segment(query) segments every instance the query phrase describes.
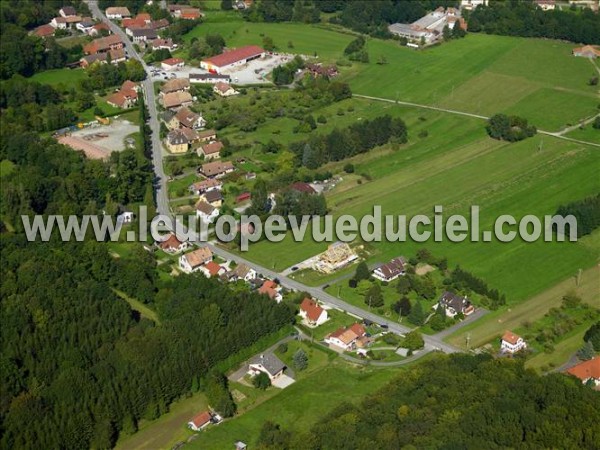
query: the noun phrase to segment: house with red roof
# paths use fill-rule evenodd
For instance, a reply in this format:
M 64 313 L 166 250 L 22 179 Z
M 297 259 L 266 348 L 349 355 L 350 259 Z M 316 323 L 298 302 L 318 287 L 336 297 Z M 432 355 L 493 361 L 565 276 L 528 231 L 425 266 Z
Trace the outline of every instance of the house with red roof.
M 580 379 L 582 383 L 586 384 L 591 380 L 596 386 L 600 386 L 600 356 L 597 356 L 592 359 L 581 363 L 574 366 L 567 370 L 567 373 Z
M 192 418 L 192 420 L 188 423 L 188 427 L 194 431 L 200 431 L 207 427 L 212 421 L 212 414 L 208 411 L 203 411 Z
M 234 89 L 230 84 L 224 82 L 218 81 L 213 87 L 213 92 L 214 92 L 218 95 L 224 97 L 232 96 L 233 95 L 237 95 L 239 92 Z
M 226 269 L 220 265 L 213 261 L 209 261 L 198 269 L 208 278 L 217 277 L 225 273 Z
M 155 245 L 159 248 L 167 253 L 174 254 L 179 253 L 189 247 L 189 244 L 186 242 L 178 239 L 174 233 L 170 233 L 165 239 L 156 242 Z
M 302 318 L 304 324 L 310 327 L 314 327 L 318 326 L 322 324 L 328 320 L 328 315 L 327 311 L 317 304 L 315 300 L 308 298 L 306 298 L 301 302 L 299 314 Z
M 122 49 L 124 46 L 124 44 L 119 36 L 115 35 L 111 35 L 106 37 L 100 38 L 94 40 L 90 43 L 84 46 L 83 50 L 85 54 L 92 55 L 98 53 L 106 53 L 111 50 Z
M 527 348 L 527 345 L 523 338 L 510 331 L 506 330 L 501 339 L 501 352 L 513 354 Z
M 200 66 L 203 69 L 212 73 L 220 74 L 224 71 L 229 70 L 237 66 L 241 66 L 253 60 L 264 57 L 266 55 L 266 51 L 260 47 L 256 46 L 246 46 L 241 48 L 226 51 L 218 55 L 202 60 Z
M 294 182 L 290 187 L 291 190 L 301 193 L 304 193 L 312 195 L 317 193 L 317 191 L 308 183 L 298 181 L 300 182 Z
M 185 64 L 184 60 L 180 58 L 169 58 L 161 62 L 161 68 L 166 71 L 173 71 L 178 70 L 183 68 Z
M 33 34 L 39 37 L 44 38 L 54 35 L 55 31 L 55 29 L 52 25 L 48 24 L 46 24 L 38 27 L 33 30 L 32 34 Z
M 222 142 L 218 141 L 216 141 L 203 145 L 198 148 L 198 155 L 204 155 L 205 160 L 218 159 L 220 158 L 220 153 L 224 146 Z
M 277 303 L 281 302 L 283 298 L 281 292 L 281 287 L 275 282 L 271 280 L 266 280 L 258 290 L 258 293 L 261 294 L 267 295 L 271 300 L 275 300 Z

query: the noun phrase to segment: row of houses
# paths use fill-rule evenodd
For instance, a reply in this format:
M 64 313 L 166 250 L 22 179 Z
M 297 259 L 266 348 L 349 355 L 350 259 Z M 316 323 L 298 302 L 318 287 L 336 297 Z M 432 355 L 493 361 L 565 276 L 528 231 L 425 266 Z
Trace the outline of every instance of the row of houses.
M 415 43 L 431 44 L 439 40 L 443 37 L 443 31 L 446 26 L 451 30 L 458 26 L 466 30 L 467 26 L 465 21 L 458 9 L 451 7 L 446 8 L 440 7 L 414 22 L 410 24 L 396 23 L 389 26 L 388 28 L 391 33 Z
M 70 6 L 64 6 L 59 9 L 59 15 L 55 17 L 47 24 L 41 25 L 33 30 L 32 34 L 42 38 L 53 36 L 57 30 L 76 30 L 91 36 L 96 36 L 103 30 L 110 32 L 109 27 L 105 23 L 95 21 L 90 17 L 83 17 L 78 14 L 74 7 Z

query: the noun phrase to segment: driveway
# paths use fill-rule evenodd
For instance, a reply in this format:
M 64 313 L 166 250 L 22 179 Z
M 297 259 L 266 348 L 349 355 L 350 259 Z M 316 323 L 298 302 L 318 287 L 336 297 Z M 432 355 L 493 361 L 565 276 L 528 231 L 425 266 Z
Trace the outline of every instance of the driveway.
M 284 374 L 283 374 L 278 377 L 272 381 L 272 385 L 280 389 L 284 389 L 294 383 L 295 381 L 294 379 Z

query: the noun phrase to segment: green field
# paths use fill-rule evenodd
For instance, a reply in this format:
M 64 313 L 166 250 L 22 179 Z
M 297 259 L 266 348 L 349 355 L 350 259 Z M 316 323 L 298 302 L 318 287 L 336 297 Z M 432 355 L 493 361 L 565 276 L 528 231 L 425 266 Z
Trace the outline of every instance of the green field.
M 184 36 L 184 41 L 189 42 L 193 38 L 217 32 L 223 36 L 228 47 L 238 47 L 246 45 L 262 45 L 264 35 L 271 37 L 278 51 L 315 56 L 323 59 L 335 61 L 343 55 L 343 50 L 353 38 L 352 34 L 343 34 L 320 26 L 294 23 L 254 23 L 242 21 L 239 15 L 235 13 L 213 13 L 207 17 L 207 21 Z M 291 41 L 293 48 L 287 46 Z
M 81 80 L 85 79 L 87 75 L 84 69 L 74 69 L 64 68 L 62 69 L 53 69 L 37 73 L 30 78 L 30 80 L 45 84 L 54 85 L 62 84 L 69 85 L 74 84 Z
M 459 348 L 466 348 L 466 337 L 470 336 L 470 345 L 473 349 L 500 337 L 505 330 L 514 330 L 523 326 L 527 322 L 532 323 L 542 318 L 551 308 L 561 306 L 562 298 L 567 292 L 573 290 L 586 302 L 595 307 L 600 307 L 598 292 L 598 287 L 600 283 L 600 268 L 592 267 L 582 273 L 580 285 L 576 287 L 576 280 L 574 276 L 564 280 L 541 293 L 516 306 L 491 313 L 455 333 L 445 340 Z
M 417 120 L 414 112 L 406 115 L 410 133 L 410 143 L 396 151 L 384 150 L 375 157 L 363 155 L 354 159 L 356 174 L 368 174 L 373 181 L 356 184 L 355 175 L 327 195 L 328 206 L 334 215 L 349 214 L 359 218 L 371 212 L 374 204 L 382 205 L 383 214 L 432 214 L 434 205 L 443 205 L 445 217 L 458 213 L 467 214 L 471 205 L 479 205 L 481 209 L 481 229 L 492 229 L 494 219 L 504 213 L 519 218 L 527 214 L 541 216 L 554 213 L 558 205 L 588 196 L 600 190 L 600 181 L 597 176 L 600 154 L 592 147 L 545 136 L 538 136 L 519 143 L 509 144 L 487 138 L 480 120 L 433 112 L 419 111 L 425 121 Z M 553 285 L 571 274 L 578 267 L 587 268 L 597 261 L 599 241 L 587 239 L 577 243 L 555 243 L 515 241 L 507 244 L 498 242 L 455 243 L 447 242 L 419 244 L 413 242 L 399 243 L 382 242 L 373 244 L 375 251 L 370 261 L 384 261 L 400 254 L 411 257 L 423 244 L 436 255 L 448 257 L 451 267 L 460 264 L 506 294 L 510 303 L 521 301 Z M 310 237 L 296 244 L 289 234 L 283 242 L 276 244 L 262 241 L 251 246 L 248 257 L 270 268 L 281 270 L 324 250 L 327 244 L 314 242 Z M 428 138 L 421 139 L 415 136 L 422 128 L 429 132 Z
M 338 358 L 310 376 L 299 381 L 260 404 L 250 411 L 242 415 L 203 432 L 198 439 L 188 445 L 190 449 L 225 449 L 233 446 L 234 441 L 241 440 L 253 447 L 263 423 L 268 420 L 276 422 L 284 428 L 299 431 L 306 431 L 321 417 L 343 401 L 359 402 L 364 396 L 379 389 L 397 375 L 401 376 L 401 368 L 376 368 L 352 367 Z
M 596 143 L 600 144 L 600 129 L 595 129 L 589 124 L 582 129 L 578 128 L 566 134 L 567 137 L 580 140 Z
M 369 40 L 368 47 L 372 62 L 384 55 L 389 63 L 384 65 L 370 64 L 353 67 L 346 77 L 355 93 L 432 105 L 489 116 L 498 112 L 521 114 L 540 128 L 554 131 L 585 117 L 589 117 L 597 111 L 598 99 L 596 88 L 586 83 L 595 71 L 586 59 L 570 56 L 573 45 L 556 41 L 470 34 L 465 39 L 454 41 L 423 51 L 417 51 L 400 46 L 392 41 Z

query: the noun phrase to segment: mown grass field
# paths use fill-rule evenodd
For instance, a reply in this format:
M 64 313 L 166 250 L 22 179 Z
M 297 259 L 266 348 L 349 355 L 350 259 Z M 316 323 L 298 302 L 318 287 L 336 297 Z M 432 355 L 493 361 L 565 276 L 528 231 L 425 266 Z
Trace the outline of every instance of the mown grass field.
M 595 307 L 600 307 L 600 300 L 598 296 L 598 287 L 600 283 L 600 269 L 598 265 L 583 271 L 581 278 L 580 285 L 576 287 L 576 272 L 572 276 L 518 305 L 505 309 L 490 313 L 472 324 L 465 327 L 447 338 L 446 341 L 460 348 L 466 348 L 466 339 L 469 335 L 471 348 L 478 347 L 500 337 L 505 330 L 514 330 L 523 326 L 527 322 L 532 323 L 542 318 L 551 308 L 561 306 L 562 298 L 568 291 L 574 291 L 581 297 L 583 301 Z M 544 357 L 540 356 L 540 365 L 546 364 L 548 356 Z M 535 360 L 532 364 L 536 364 Z
M 396 368 L 378 368 L 352 367 L 338 358 L 309 376 L 300 380 L 242 415 L 203 432 L 198 439 L 186 445 L 191 449 L 225 449 L 231 447 L 238 440 L 242 440 L 250 447 L 255 447 L 255 443 L 264 422 L 270 420 L 280 424 L 283 428 L 302 432 L 308 430 L 318 419 L 344 401 L 359 402 L 364 396 L 381 388 L 395 376 L 401 377 L 402 369 Z
M 392 41 L 369 40 L 368 47 L 372 62 L 384 55 L 388 63 L 383 65 L 373 63 L 354 66 L 346 76 L 355 93 L 414 102 L 454 109 L 488 116 L 498 112 L 512 113 L 522 115 L 540 128 L 555 131 L 597 111 L 598 101 L 597 88 L 586 83 L 596 71 L 585 58 L 576 58 L 571 55 L 572 44 L 548 40 L 516 38 L 478 34 L 470 34 L 464 39 L 454 41 L 423 51 L 417 51 L 403 47 Z
M 244 22 L 238 13 L 214 12 L 208 15 L 205 22 L 184 36 L 184 41 L 189 42 L 192 38 L 218 33 L 223 36 L 228 47 L 238 47 L 246 45 L 262 45 L 264 36 L 272 38 L 277 51 L 287 53 L 304 54 L 312 57 L 317 56 L 322 59 L 334 61 L 342 56 L 344 48 L 355 38 L 352 34 L 340 33 L 318 25 L 291 23 L 258 23 Z M 287 46 L 291 42 L 293 47 Z
M 61 69 L 53 69 L 37 73 L 30 78 L 31 81 L 35 81 L 43 84 L 56 85 L 61 84 L 67 85 L 76 84 L 77 82 L 86 78 L 86 72 L 82 69 L 74 69 L 65 68 Z
M 333 215 L 350 214 L 359 218 L 371 212 L 373 204 L 382 205 L 383 214 L 426 214 L 432 216 L 434 205 L 443 205 L 445 218 L 454 213 L 468 214 L 470 205 L 480 205 L 481 229 L 492 229 L 494 219 L 501 214 L 510 214 L 518 218 L 528 214 L 540 216 L 554 213 L 559 205 L 591 195 L 600 189 L 597 171 L 600 155 L 593 147 L 539 135 L 520 143 L 510 144 L 490 139 L 486 136 L 482 121 L 438 112 L 420 111 L 406 114 L 410 132 L 410 143 L 397 150 L 384 149 L 374 157 L 368 154 L 355 158 L 355 174 L 367 174 L 373 180 L 357 184 L 356 175 L 351 176 L 327 196 L 328 205 Z M 399 255 L 411 256 L 423 245 L 439 256 L 448 256 L 451 267 L 458 264 L 486 280 L 492 286 L 505 293 L 510 303 L 521 301 L 568 277 L 579 267 L 586 268 L 597 262 L 598 240 L 585 239 L 577 243 L 527 243 L 519 240 L 509 243 L 492 242 L 458 243 L 446 242 L 419 244 L 413 242 L 399 243 L 382 242 L 373 244 L 375 251 L 370 260 L 383 261 Z M 289 234 L 283 242 L 275 244 L 262 241 L 251 246 L 247 256 L 271 268 L 281 270 L 324 250 L 327 244 L 314 242 L 310 237 L 297 244 Z M 428 137 L 422 139 L 417 136 L 420 130 L 428 130 Z M 396 107 L 392 106 L 389 110 L 393 115 Z

